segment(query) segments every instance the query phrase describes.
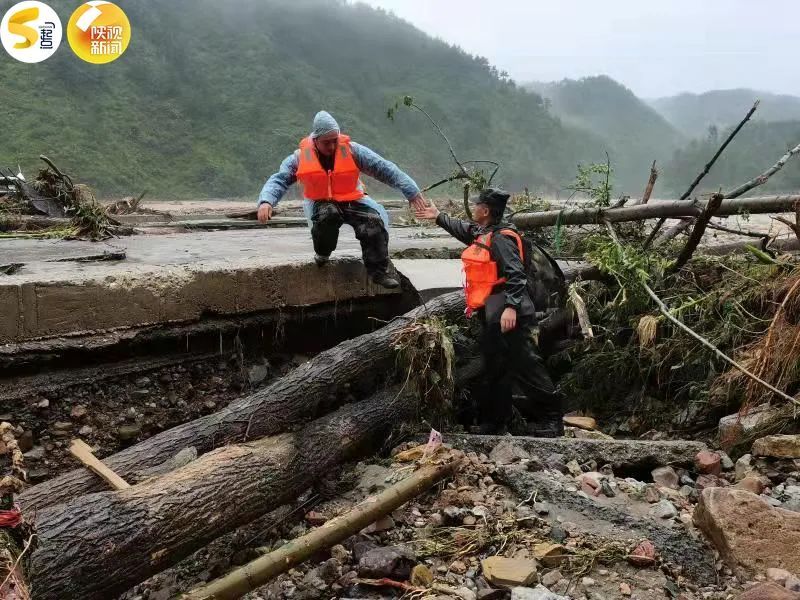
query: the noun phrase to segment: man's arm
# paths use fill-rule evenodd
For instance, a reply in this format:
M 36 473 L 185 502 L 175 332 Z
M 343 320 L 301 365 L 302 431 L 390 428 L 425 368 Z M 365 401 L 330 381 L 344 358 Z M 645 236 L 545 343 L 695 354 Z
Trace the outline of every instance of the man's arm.
M 288 156 L 281 164 L 278 172 L 269 177 L 262 189 L 258 199 L 258 206 L 260 207 L 265 203 L 274 208 L 285 194 L 289 187 L 297 181 L 296 175 L 298 167 L 298 160 L 297 151 Z
M 401 192 L 408 201 L 415 200 L 420 194 L 420 190 L 415 181 L 394 163 L 385 159 L 375 152 L 363 145 L 352 142 L 350 144 L 356 164 L 363 173 Z
M 474 224 L 470 222 L 451 217 L 445 213 L 439 212 L 436 218 L 436 224 L 446 231 L 451 235 L 466 245 L 470 245 L 475 241 Z
M 492 237 L 491 252 L 501 271 L 502 276 L 506 278 L 506 282 L 504 286 L 505 294 L 505 305 L 518 311 L 527 293 L 527 274 L 524 267 L 516 239 L 496 231 Z

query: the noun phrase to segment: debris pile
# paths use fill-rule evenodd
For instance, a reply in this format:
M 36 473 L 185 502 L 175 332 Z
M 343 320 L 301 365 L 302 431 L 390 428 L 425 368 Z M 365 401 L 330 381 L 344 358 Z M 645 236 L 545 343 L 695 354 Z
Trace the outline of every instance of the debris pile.
M 110 216 L 105 207 L 97 201 L 88 185 L 75 183 L 70 176 L 63 172 L 47 157 L 41 156 L 47 167 L 41 170 L 34 181 L 29 183 L 21 172 L 14 175 L 12 170 L 8 174 L 0 173 L 0 231 L 5 232 L 5 237 L 32 232 L 31 235 L 51 237 L 102 240 L 117 234 L 129 232 Z
M 534 456 L 525 449 L 527 438 L 496 437 L 480 442 L 494 447 L 491 453 L 454 450 L 447 443 L 429 457 L 426 444 L 405 443 L 395 448 L 389 461 L 359 463 L 339 480 L 349 490 L 331 497 L 312 496 L 250 539 L 249 546 L 228 538 L 229 547 L 212 546 L 128 592 L 126 600 L 169 598 L 188 592 L 187 599 L 215 587 L 214 580 L 236 565 L 269 555 L 338 521 L 358 507 L 377 502 L 376 498 L 429 463 L 458 461 L 459 467 L 445 485 L 425 492 L 342 541 L 317 550 L 312 560 L 296 566 L 243 597 L 254 600 L 346 598 L 370 599 L 410 597 L 466 600 L 549 598 L 664 598 L 703 599 L 752 598 L 764 584 L 779 587 L 786 598 L 800 598 L 800 566 L 796 550 L 800 534 L 800 512 L 792 501 L 800 474 L 800 452 L 794 458 L 765 456 L 759 466 L 746 471 L 721 451 L 699 450 L 693 460 L 679 465 L 662 464 L 643 477 L 625 476 L 625 470 L 639 465 L 599 465 L 593 460 L 565 460 L 567 454 L 587 451 L 582 440 L 556 440 L 566 451 L 560 456 Z M 800 436 L 787 436 L 779 440 L 759 440 L 755 449 L 776 443 L 780 453 L 800 442 Z M 764 485 L 755 491 L 751 483 L 757 479 Z

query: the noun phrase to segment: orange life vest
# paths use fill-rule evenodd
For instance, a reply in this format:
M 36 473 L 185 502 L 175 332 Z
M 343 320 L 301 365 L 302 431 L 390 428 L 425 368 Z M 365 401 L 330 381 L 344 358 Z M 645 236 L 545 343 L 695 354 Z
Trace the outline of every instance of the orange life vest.
M 506 278 L 498 277 L 498 267 L 496 262 L 492 259 L 490 251 L 493 232 L 479 235 L 473 244 L 463 251 L 461 256 L 465 278 L 464 284 L 467 310 L 468 313 L 484 307 L 487 299 L 492 293 L 495 286 L 506 282 Z M 498 232 L 516 239 L 520 252 L 520 258 L 524 259 L 523 241 L 520 235 L 511 229 L 503 229 Z
M 310 200 L 330 200 L 342 202 L 352 201 L 361 199 L 365 194 L 359 187 L 360 171 L 353 157 L 349 136 L 339 135 L 333 171 L 327 171 L 322 167 L 311 137 L 304 138 L 299 145 L 299 159 L 296 177 L 303 187 L 304 197 Z

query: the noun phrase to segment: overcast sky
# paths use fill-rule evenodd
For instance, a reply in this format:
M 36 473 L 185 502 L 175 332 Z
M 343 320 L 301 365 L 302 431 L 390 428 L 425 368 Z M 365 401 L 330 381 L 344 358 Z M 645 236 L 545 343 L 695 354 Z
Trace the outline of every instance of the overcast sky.
M 430 34 L 456 44 L 471 53 L 485 56 L 499 68 L 507 70 L 517 81 L 535 80 L 550 81 L 605 73 L 644 97 L 655 97 L 687 91 L 693 92 L 740 87 L 800 95 L 800 3 L 796 0 L 380 0 L 364 0 L 369 4 L 385 8 Z

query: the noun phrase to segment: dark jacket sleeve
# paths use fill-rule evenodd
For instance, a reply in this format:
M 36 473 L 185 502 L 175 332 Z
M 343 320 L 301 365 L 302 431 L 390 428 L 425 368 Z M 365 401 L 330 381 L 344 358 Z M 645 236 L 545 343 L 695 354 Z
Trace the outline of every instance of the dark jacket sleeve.
M 436 220 L 437 224 L 451 235 L 466 245 L 471 245 L 475 240 L 475 225 L 471 222 L 453 218 L 444 213 L 440 213 Z
M 519 310 L 528 295 L 527 286 L 527 276 L 516 240 L 510 236 L 496 232 L 492 238 L 491 251 L 493 259 L 497 262 L 499 274 L 507 280 L 504 286 L 505 296 L 505 305 Z

